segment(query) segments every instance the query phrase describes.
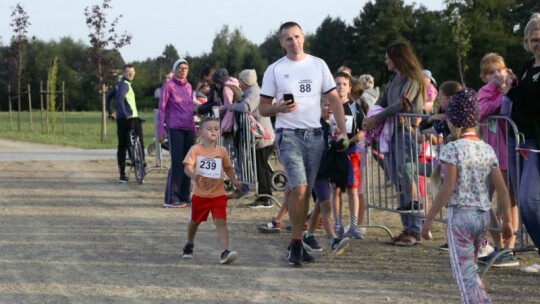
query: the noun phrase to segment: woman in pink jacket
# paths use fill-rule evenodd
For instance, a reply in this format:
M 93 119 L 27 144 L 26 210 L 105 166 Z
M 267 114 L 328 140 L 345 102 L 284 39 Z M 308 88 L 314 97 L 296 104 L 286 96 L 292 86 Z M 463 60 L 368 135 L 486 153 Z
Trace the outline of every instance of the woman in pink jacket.
M 174 77 L 169 81 L 165 82 L 162 86 L 158 112 L 157 126 L 158 140 L 162 143 L 165 137 L 165 123 L 168 134 L 171 159 L 171 167 L 168 175 L 163 206 L 169 208 L 184 208 L 191 204 L 191 180 L 184 172 L 184 166 L 183 161 L 187 153 L 195 141 L 195 124 L 193 116 L 194 110 L 191 85 L 187 80 L 189 66 L 186 60 L 182 59 L 178 59 L 173 66 Z

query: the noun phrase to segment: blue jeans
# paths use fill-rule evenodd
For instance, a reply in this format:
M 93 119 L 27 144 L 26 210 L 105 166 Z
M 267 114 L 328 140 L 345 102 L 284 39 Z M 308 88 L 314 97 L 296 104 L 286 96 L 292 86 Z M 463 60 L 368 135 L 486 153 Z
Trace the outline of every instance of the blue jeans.
M 508 139 L 508 154 L 510 156 L 509 168 L 512 192 L 517 194 L 518 198 L 518 205 L 523 223 L 535 246 L 540 249 L 540 167 L 539 154 L 534 152 L 523 152 L 527 159 L 519 157 L 520 171 L 518 176 L 517 171 L 516 162 L 514 157 L 516 144 L 512 137 Z M 525 143 L 520 145 L 521 148 L 537 150 L 538 146 L 535 140 L 526 139 Z M 517 193 L 517 185 L 519 181 L 519 193 Z
M 402 166 L 406 163 L 418 161 L 418 145 L 415 145 L 408 132 L 394 132 L 391 143 L 390 148 L 391 151 L 387 154 L 389 157 L 388 164 L 391 181 L 396 185 L 398 193 L 399 205 L 401 207 L 410 203 L 410 198 L 407 198 L 404 192 L 404 186 L 406 182 L 402 175 L 400 174 Z M 401 214 L 401 219 L 404 231 L 406 231 L 417 234 L 421 233 L 422 222 L 422 218 L 413 214 Z
M 289 188 L 292 189 L 301 185 L 307 185 L 307 193 L 311 193 L 313 189 L 314 184 L 320 164 L 324 148 L 323 132 L 320 128 L 314 129 L 283 129 L 281 128 L 276 130 L 276 137 L 275 141 L 277 145 L 279 158 L 284 168 Z

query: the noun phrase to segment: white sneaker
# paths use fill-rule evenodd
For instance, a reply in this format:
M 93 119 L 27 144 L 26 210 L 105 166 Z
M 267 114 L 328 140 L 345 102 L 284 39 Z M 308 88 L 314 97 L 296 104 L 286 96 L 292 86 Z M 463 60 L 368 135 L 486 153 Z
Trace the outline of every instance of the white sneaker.
M 522 271 L 528 273 L 540 273 L 540 265 L 536 264 L 532 264 L 532 265 L 527 266 L 520 269 Z
M 484 240 L 482 245 L 480 247 L 478 254 L 478 258 L 489 256 L 495 249 L 490 245 L 488 244 L 487 240 L 488 239 Z

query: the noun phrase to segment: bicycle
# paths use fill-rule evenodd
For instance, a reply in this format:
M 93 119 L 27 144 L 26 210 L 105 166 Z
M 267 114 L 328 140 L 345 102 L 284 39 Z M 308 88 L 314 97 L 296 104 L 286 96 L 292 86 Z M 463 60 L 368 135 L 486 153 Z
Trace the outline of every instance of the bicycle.
M 131 129 L 129 133 L 128 148 L 129 155 L 131 162 L 130 166 L 132 167 L 135 172 L 136 181 L 140 185 L 142 184 L 146 172 L 145 171 L 144 153 L 141 142 L 139 137 L 136 133 L 133 124 L 138 120 L 142 125 L 143 120 L 139 118 L 131 118 L 129 120 L 131 125 Z

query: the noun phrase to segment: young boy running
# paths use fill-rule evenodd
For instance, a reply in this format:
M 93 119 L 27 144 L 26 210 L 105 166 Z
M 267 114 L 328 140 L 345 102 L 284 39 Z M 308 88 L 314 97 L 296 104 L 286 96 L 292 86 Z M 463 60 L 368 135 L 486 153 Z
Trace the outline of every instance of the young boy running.
M 188 241 L 183 250 L 183 259 L 193 259 L 194 238 L 200 223 L 206 221 L 211 211 L 213 219 L 217 232 L 220 245 L 222 250 L 220 264 L 228 264 L 234 261 L 237 257 L 237 252 L 228 250 L 228 230 L 226 224 L 226 219 L 227 197 L 225 193 L 223 179 L 225 173 L 233 184 L 236 189 L 240 189 L 241 184 L 236 178 L 227 150 L 221 146 L 216 146 L 216 142 L 220 134 L 220 128 L 219 121 L 215 118 L 207 117 L 200 123 L 199 130 L 199 134 L 201 138 L 201 143 L 193 146 L 189 151 L 184 160 L 186 175 L 190 177 L 195 183 L 193 193 L 191 211 L 191 217 L 188 226 Z

